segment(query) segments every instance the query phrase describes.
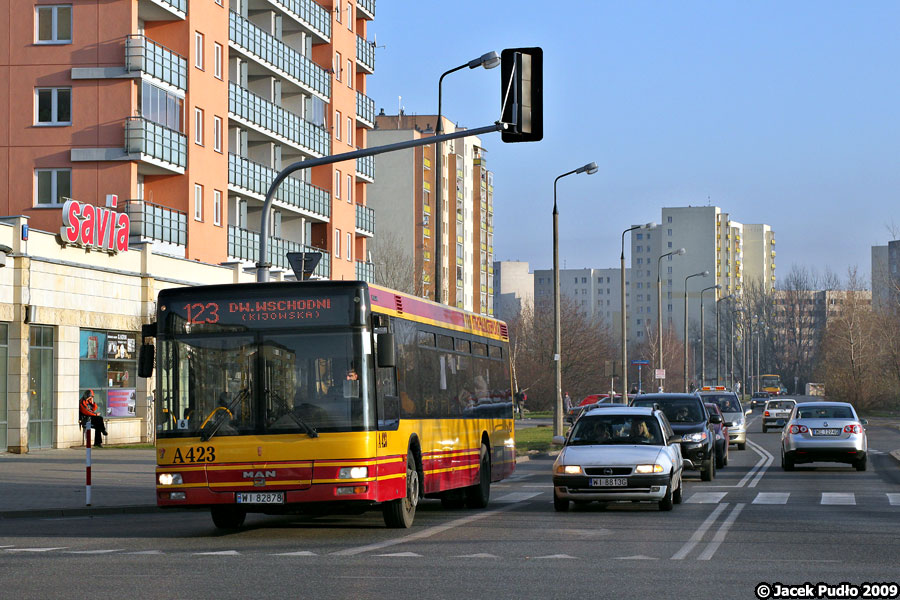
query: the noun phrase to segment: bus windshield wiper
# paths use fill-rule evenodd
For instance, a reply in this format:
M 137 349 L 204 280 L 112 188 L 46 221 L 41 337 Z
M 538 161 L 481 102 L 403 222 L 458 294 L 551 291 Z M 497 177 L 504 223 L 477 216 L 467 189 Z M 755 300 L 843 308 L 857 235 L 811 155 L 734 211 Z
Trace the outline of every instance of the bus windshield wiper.
M 266 390 L 266 394 L 272 394 L 283 413 L 289 415 L 293 421 L 299 425 L 311 438 L 315 438 L 319 435 L 316 429 L 304 421 L 292 410 L 288 406 L 286 401 L 278 393 L 273 390 Z
M 245 399 L 249 396 L 249 389 L 246 388 L 241 390 L 232 402 L 227 405 L 220 405 L 215 408 L 206 419 L 201 427 L 200 437 L 203 442 L 207 441 L 215 435 L 220 427 L 227 421 L 226 414 L 232 416 L 237 403 Z

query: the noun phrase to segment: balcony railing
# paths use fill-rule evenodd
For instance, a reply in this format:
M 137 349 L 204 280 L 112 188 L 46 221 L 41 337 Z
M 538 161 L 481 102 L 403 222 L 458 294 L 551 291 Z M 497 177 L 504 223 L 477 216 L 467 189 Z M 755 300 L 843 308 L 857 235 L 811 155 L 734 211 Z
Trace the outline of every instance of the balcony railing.
M 356 204 L 356 229 L 374 236 L 375 226 L 375 213 L 374 209 L 362 205 Z
M 368 156 L 366 157 L 358 158 L 356 162 L 357 171 L 357 175 L 371 182 L 374 182 L 375 172 L 375 165 L 374 156 Z
M 166 5 L 174 11 L 183 15 L 187 15 L 188 5 L 188 0 L 153 0 L 159 4 Z
M 275 192 L 275 199 L 320 216 L 324 220 L 329 220 L 331 213 L 330 192 L 288 175 Z M 268 191 L 268 187 L 277 175 L 277 171 L 234 154 L 229 154 L 229 162 L 228 181 L 230 185 L 245 189 L 264 197 Z
M 127 200 L 125 204 L 125 211 L 129 216 L 131 225 L 130 235 L 146 239 L 150 239 L 177 245 L 186 246 L 187 238 L 187 213 L 160 206 L 140 199 L 136 200 Z
M 330 136 L 326 130 L 304 120 L 300 117 L 253 93 L 230 81 L 229 86 L 229 111 L 236 116 L 260 127 L 303 148 L 312 155 L 319 157 L 326 155 L 330 146 Z
M 126 120 L 125 129 L 125 140 L 126 152 L 130 154 L 142 154 L 152 158 L 184 168 L 187 166 L 187 139 L 185 135 L 156 123 L 140 117 L 130 117 Z
M 125 53 L 126 70 L 130 72 L 138 71 L 146 73 L 183 91 L 187 91 L 187 63 L 186 59 L 161 45 L 140 34 L 131 34 L 126 36 Z
M 326 41 L 331 38 L 331 15 L 328 11 L 312 0 L 270 0 L 275 4 L 283 8 L 295 18 L 303 23 L 311 29 L 318 32 Z
M 356 111 L 357 119 L 361 121 L 370 128 L 374 128 L 375 118 L 375 101 L 357 90 Z
M 360 261 L 356 261 L 356 279 L 370 283 L 375 283 L 375 267 L 374 263 Z
M 313 273 L 316 277 L 327 279 L 330 275 L 330 255 L 325 250 L 283 239 L 270 236 L 268 240 L 268 258 L 272 265 L 287 269 L 291 269 L 287 259 L 287 252 L 322 252 L 322 258 Z M 228 230 L 228 256 L 243 260 L 257 261 L 259 257 L 259 233 L 229 225 Z
M 320 67 L 296 50 L 261 29 L 234 11 L 231 11 L 229 25 L 230 40 L 248 54 L 252 55 L 276 68 L 325 98 L 331 98 L 331 81 L 329 75 Z
M 374 73 L 374 64 L 375 58 L 374 45 L 370 43 L 362 37 L 357 36 L 357 62 L 363 66 L 370 74 Z
M 376 0 L 357 0 L 356 4 L 359 10 L 363 11 L 365 15 L 369 20 L 373 20 L 375 17 L 375 8 Z

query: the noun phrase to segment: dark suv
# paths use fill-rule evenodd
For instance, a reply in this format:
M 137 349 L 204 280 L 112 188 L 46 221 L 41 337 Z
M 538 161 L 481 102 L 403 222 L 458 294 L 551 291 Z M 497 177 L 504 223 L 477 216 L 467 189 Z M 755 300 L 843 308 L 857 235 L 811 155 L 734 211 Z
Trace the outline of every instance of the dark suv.
M 717 415 L 710 415 L 698 394 L 657 393 L 638 396 L 632 400 L 632 406 L 652 407 L 657 404 L 668 419 L 674 432 L 681 436 L 682 457 L 690 461 L 694 470 L 700 470 L 702 481 L 711 481 L 715 476 L 715 434 L 713 424 L 720 423 L 722 418 Z

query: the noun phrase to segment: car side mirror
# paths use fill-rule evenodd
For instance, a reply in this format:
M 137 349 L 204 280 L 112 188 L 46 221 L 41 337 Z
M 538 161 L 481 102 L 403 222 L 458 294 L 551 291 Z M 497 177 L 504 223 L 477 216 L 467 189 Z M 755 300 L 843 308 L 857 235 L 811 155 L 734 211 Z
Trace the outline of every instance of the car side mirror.
M 564 445 L 566 441 L 566 440 L 565 436 L 557 435 L 558 436 L 553 436 L 551 441 L 553 445 Z
M 672 434 L 674 435 L 669 436 L 667 440 L 667 444 L 671 444 L 678 443 L 681 441 L 681 436 L 676 434 Z
M 709 423 L 716 424 L 720 424 L 724 421 L 722 419 L 718 414 L 714 414 L 709 416 Z
M 865 427 L 869 424 L 868 423 L 867 419 L 860 419 L 860 422 L 863 427 Z
M 724 425 L 729 428 L 734 427 L 734 423 L 732 422 L 725 422 Z
M 750 415 L 752 412 L 752 408 L 749 408 L 745 410 L 745 416 L 748 415 Z

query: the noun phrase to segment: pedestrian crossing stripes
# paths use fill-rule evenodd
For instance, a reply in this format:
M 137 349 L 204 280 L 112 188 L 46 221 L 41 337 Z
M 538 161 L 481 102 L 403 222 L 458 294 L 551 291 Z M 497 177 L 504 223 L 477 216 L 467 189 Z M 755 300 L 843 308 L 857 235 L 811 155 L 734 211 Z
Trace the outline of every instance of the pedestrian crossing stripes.
M 826 505 L 856 505 L 855 493 L 822 493 L 821 504 Z
M 759 492 L 751 504 L 786 504 L 791 493 L 781 493 L 777 492 L 773 493 Z
M 757 505 L 784 505 L 789 503 L 794 504 L 809 504 L 814 502 L 819 505 L 834 506 L 857 506 L 860 500 L 868 504 L 883 502 L 883 498 L 887 498 L 889 506 L 900 506 L 900 493 L 870 494 L 864 494 L 858 498 L 856 493 L 850 492 L 824 492 L 817 498 L 801 493 L 792 498 L 791 492 L 758 492 L 750 504 Z M 721 504 L 728 496 L 729 492 L 698 492 L 693 494 L 685 500 L 685 504 Z
M 889 493 L 887 494 L 889 501 L 890 504 L 896 506 L 900 506 L 900 493 Z

